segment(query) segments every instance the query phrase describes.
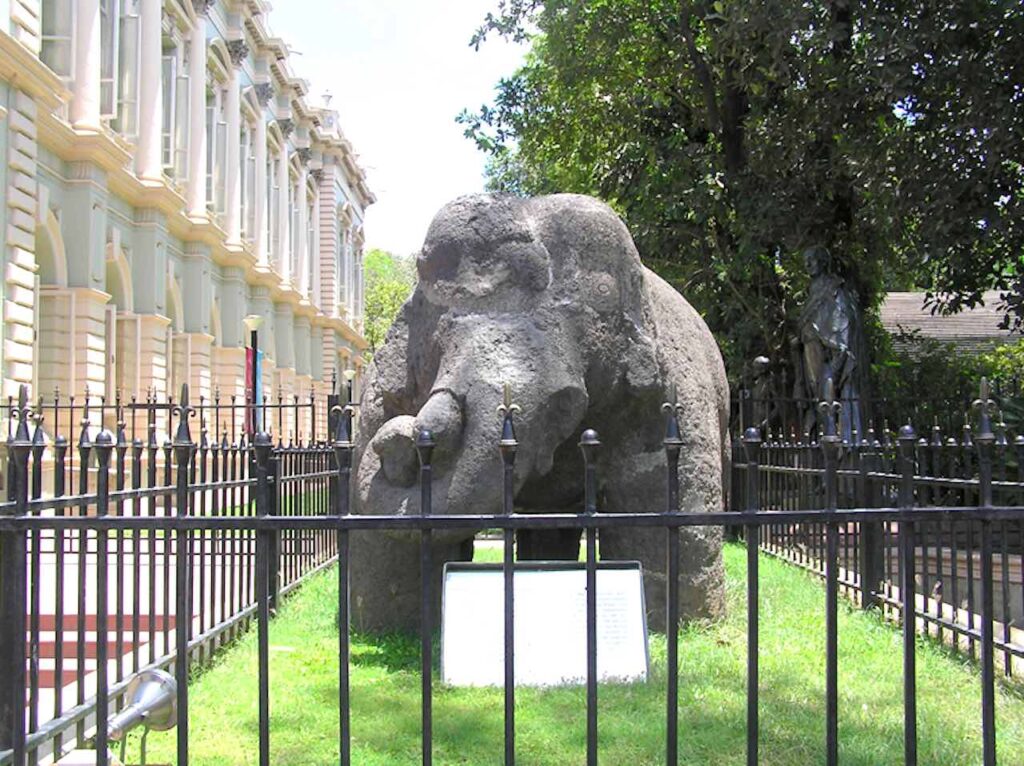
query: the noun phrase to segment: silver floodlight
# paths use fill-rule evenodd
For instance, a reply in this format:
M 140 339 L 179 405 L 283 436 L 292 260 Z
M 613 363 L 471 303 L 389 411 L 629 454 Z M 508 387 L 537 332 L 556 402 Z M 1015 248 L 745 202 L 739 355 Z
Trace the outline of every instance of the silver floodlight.
M 141 672 L 130 681 L 124 693 L 128 703 L 123 710 L 109 718 L 107 723 L 109 740 L 121 742 L 121 754 L 123 762 L 126 736 L 133 729 L 141 725 L 145 727 L 141 747 L 141 763 L 145 765 L 145 738 L 150 730 L 164 731 L 174 727 L 177 721 L 177 687 L 175 679 L 165 671 L 157 669 L 149 669 Z

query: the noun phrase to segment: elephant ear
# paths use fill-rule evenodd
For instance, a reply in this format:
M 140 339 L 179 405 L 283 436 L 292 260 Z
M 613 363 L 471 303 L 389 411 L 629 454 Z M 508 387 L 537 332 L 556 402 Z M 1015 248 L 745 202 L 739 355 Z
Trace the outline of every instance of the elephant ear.
M 457 199 L 444 207 L 432 222 L 417 263 L 420 284 L 427 298 L 439 306 L 480 312 L 529 310 L 548 287 L 550 279 L 550 257 L 544 245 L 535 235 L 523 200 L 505 196 L 479 195 Z

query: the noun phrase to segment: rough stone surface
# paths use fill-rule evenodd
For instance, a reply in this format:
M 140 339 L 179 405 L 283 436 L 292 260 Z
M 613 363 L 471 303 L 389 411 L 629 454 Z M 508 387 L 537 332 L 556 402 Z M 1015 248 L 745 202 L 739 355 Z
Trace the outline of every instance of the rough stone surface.
M 666 504 L 663 403 L 671 383 L 677 386 L 684 443 L 680 460 L 682 510 L 711 511 L 722 509 L 728 391 L 721 355 L 703 320 L 678 293 L 642 265 L 627 229 L 611 209 L 594 199 L 573 194 L 529 199 L 483 195 L 460 198 L 445 206 L 433 220 L 417 263 L 420 281 L 371 366 L 362 396 L 355 479 L 355 512 L 419 514 L 418 464 L 413 442 L 419 428 L 429 428 L 435 436 L 432 494 L 434 514 L 501 513 L 500 418 L 495 414 L 506 382 L 522 410 L 515 420 L 519 447 L 515 475 L 515 501 L 518 512 L 578 512 L 582 506 L 582 460 L 577 444 L 583 428 L 597 428 L 601 441 L 598 462 L 600 510 L 627 512 L 662 510 Z M 420 619 L 420 533 L 354 533 L 352 555 L 352 614 L 361 630 L 416 630 Z M 681 612 L 685 618 L 714 617 L 724 608 L 720 528 L 681 530 Z M 642 561 L 650 627 L 665 629 L 665 530 L 621 529 L 600 533 L 601 557 Z M 523 557 L 575 558 L 579 536 L 536 532 L 518 540 Z M 471 558 L 472 531 L 433 533 L 436 597 L 443 561 Z

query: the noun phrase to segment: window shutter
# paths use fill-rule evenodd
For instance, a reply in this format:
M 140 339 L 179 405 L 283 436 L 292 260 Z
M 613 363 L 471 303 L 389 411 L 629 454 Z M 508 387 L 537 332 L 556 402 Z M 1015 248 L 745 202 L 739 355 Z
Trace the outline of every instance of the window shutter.
M 216 109 L 212 99 L 208 97 L 206 111 L 206 144 L 207 148 L 206 165 L 206 197 L 208 209 L 214 210 L 215 164 L 215 154 L 214 137 L 215 131 Z
M 66 82 L 70 81 L 73 77 L 74 46 L 73 35 L 75 16 L 75 3 L 70 0 L 43 0 L 41 11 L 41 41 L 40 58 L 51 70 Z
M 215 179 L 215 209 L 217 213 L 223 213 L 225 209 L 225 189 L 227 146 L 227 122 L 221 118 L 217 123 L 214 149 L 215 161 L 214 171 Z
M 176 80 L 174 138 L 174 177 L 182 183 L 188 180 L 188 161 L 189 127 L 190 116 L 189 103 L 190 80 L 187 69 L 184 65 Z
M 139 58 L 141 26 L 136 0 L 126 0 L 120 21 L 118 61 L 118 106 L 117 123 L 114 127 L 124 136 L 130 138 L 136 137 L 138 132 Z
M 118 97 L 118 79 L 120 16 L 120 0 L 101 0 L 100 7 L 101 41 L 101 61 L 100 84 L 101 118 L 111 121 L 117 117 Z
M 175 92 L 177 69 L 176 52 L 172 49 L 162 55 L 161 70 L 162 107 L 162 164 L 166 172 L 172 173 L 174 161 L 174 141 L 175 107 L 176 103 Z

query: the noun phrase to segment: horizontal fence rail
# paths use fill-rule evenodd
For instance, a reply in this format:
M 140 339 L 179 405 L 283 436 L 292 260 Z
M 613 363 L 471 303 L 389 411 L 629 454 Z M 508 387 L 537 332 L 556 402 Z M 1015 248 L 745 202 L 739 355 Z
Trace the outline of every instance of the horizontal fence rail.
M 116 540 L 132 540 L 124 555 L 166 556 L 176 564 L 159 570 L 162 577 L 174 571 L 176 586 L 166 590 L 176 601 L 173 643 L 151 658 L 174 666 L 177 677 L 177 764 L 187 766 L 189 755 L 187 668 L 204 634 L 193 618 L 197 589 L 189 587 L 204 570 L 195 563 L 208 551 L 221 552 L 235 544 L 249 551 L 239 604 L 256 620 L 259 682 L 258 763 L 265 766 L 271 759 L 269 627 L 276 575 L 293 584 L 306 572 L 336 560 L 339 591 L 338 759 L 345 766 L 351 761 L 349 606 L 349 532 L 354 529 L 420 531 L 422 573 L 431 572 L 431 534 L 443 529 L 502 529 L 504 545 L 504 761 L 516 763 L 513 563 L 513 531 L 520 529 L 563 528 L 584 530 L 587 584 L 586 763 L 597 764 L 600 739 L 596 658 L 597 602 L 596 596 L 597 538 L 602 529 L 624 526 L 661 528 L 665 533 L 668 580 L 665 627 L 669 645 L 665 703 L 665 763 L 677 764 L 679 738 L 686 735 L 678 718 L 678 534 L 681 526 L 742 526 L 747 546 L 747 763 L 756 764 L 760 740 L 758 685 L 758 549 L 781 530 L 798 526 L 821 527 L 823 539 L 814 550 L 822 559 L 826 582 L 825 744 L 828 765 L 838 761 L 838 597 L 846 581 L 843 555 L 851 525 L 889 527 L 900 543 L 894 553 L 902 603 L 915 604 L 915 555 L 928 524 L 965 523 L 977 527 L 981 571 L 978 614 L 973 634 L 981 670 L 983 763 L 995 765 L 994 620 L 992 565 L 996 525 L 1022 523 L 1024 511 L 1018 503 L 995 504 L 990 454 L 995 442 L 984 403 L 977 437 L 980 471 L 970 501 L 954 506 L 915 505 L 912 432 L 901 432 L 896 456 L 885 481 L 896 484 L 895 495 L 879 490 L 877 504 L 841 508 L 843 447 L 835 431 L 835 402 L 826 402 L 827 428 L 820 441 L 820 471 L 802 478 L 817 507 L 768 510 L 768 483 L 779 478 L 761 458 L 771 451 L 755 428 L 744 433 L 734 478 L 743 481 L 742 510 L 704 513 L 680 512 L 678 463 L 684 444 L 674 401 L 665 405 L 666 507 L 632 515 L 598 507 L 600 453 L 606 448 L 593 430 L 584 431 L 579 442 L 584 464 L 584 495 L 581 513 L 532 515 L 514 513 L 515 407 L 507 397 L 495 445 L 502 457 L 503 503 L 501 513 L 456 517 L 432 514 L 432 434 L 422 430 L 415 444 L 420 462 L 421 514 L 414 516 L 350 514 L 349 496 L 353 451 L 350 416 L 339 407 L 333 413 L 333 443 L 298 449 L 277 447 L 263 431 L 243 448 L 233 470 L 204 474 L 199 456 L 204 448 L 191 441 L 187 392 L 176 414 L 179 420 L 164 478 L 150 486 L 119 489 L 100 478 L 59 502 L 31 498 L 29 410 L 24 406 L 10 444 L 12 500 L 0 505 L 3 586 L 0 607 L 0 678 L 11 679 L 0 702 L 0 762 L 25 766 L 58 731 L 33 727 L 25 702 L 31 699 L 32 638 L 24 617 L 31 614 L 32 590 L 23 573 L 31 570 L 33 535 L 64 536 L 78 541 L 72 557 L 92 548 L 96 555 L 119 556 Z M 432 639 L 438 616 L 432 613 L 436 583 L 422 577 L 422 763 L 433 763 Z M 916 764 L 915 619 L 904 615 L 904 763 Z M 124 681 L 106 674 L 97 679 L 93 723 L 97 746 L 107 742 L 106 719 L 100 708 L 117 709 Z M 116 460 L 117 442 L 105 436 L 87 444 L 96 454 L 101 477 Z M 120 613 L 98 589 L 93 596 L 98 627 Z M 68 726 L 86 725 L 78 707 L 66 712 L 59 734 L 72 741 Z M 118 503 L 141 503 L 146 513 L 117 514 Z M 97 662 L 107 665 L 109 640 L 97 641 Z M 240 493 L 236 501 L 217 496 L 220 491 Z M 309 543 L 317 553 L 302 565 Z M 102 749 L 97 763 L 107 764 Z

